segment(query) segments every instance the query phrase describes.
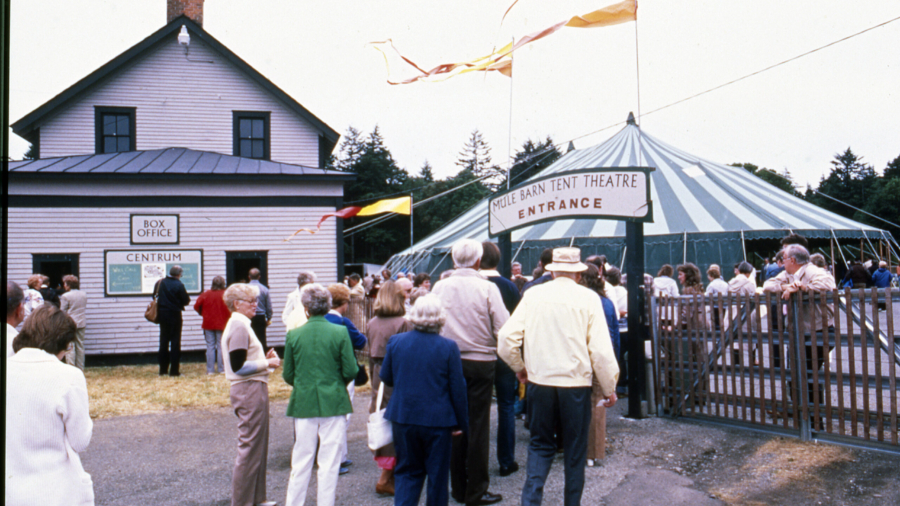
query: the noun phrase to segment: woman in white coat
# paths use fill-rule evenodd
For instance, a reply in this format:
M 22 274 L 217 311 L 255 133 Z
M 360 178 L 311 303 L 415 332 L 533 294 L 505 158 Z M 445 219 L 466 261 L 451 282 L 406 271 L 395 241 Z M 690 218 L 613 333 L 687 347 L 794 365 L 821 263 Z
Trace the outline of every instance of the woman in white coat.
M 92 433 L 85 377 L 80 369 L 61 362 L 76 335 L 76 323 L 57 307 L 46 304 L 34 310 L 13 342 L 14 355 L 7 362 L 6 452 L 5 505 L 12 506 L 40 504 L 44 506 L 84 506 L 95 504 L 91 476 L 84 471 L 78 453 L 87 449 Z

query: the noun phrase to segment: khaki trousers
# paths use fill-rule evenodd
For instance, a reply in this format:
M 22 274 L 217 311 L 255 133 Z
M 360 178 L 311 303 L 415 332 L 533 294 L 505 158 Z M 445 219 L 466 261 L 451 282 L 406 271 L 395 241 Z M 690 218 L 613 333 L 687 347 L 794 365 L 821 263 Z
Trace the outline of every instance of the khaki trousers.
M 83 371 L 84 369 L 84 344 L 85 328 L 78 328 L 76 331 L 76 337 L 72 347 L 66 354 L 66 362 L 70 365 L 77 367 Z
M 269 430 L 269 400 L 267 383 L 260 381 L 246 381 L 232 384 L 230 392 L 230 400 L 238 420 L 238 450 L 233 472 L 232 489 L 232 506 L 252 506 L 266 501 L 266 479 Z

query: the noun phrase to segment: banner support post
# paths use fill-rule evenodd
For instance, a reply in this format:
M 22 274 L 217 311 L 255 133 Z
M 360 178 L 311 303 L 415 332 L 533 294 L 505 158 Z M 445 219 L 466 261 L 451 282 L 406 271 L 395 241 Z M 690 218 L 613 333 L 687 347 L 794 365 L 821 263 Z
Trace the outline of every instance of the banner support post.
M 644 290 L 642 290 L 644 269 L 644 245 L 643 222 L 635 221 L 626 221 L 626 250 L 631 254 L 626 256 L 625 263 L 627 273 L 628 333 L 628 393 L 629 391 L 627 417 L 635 419 L 645 418 L 642 408 L 642 402 L 645 395 L 646 371 L 645 348 L 646 334 L 645 323 L 650 320 L 644 317 L 645 305 Z

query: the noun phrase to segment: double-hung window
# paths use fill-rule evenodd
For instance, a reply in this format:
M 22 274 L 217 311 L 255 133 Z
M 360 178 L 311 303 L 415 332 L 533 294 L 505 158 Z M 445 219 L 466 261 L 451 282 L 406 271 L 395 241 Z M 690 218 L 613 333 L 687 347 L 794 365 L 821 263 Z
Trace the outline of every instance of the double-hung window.
M 270 142 L 270 112 L 234 111 L 233 115 L 234 125 L 234 155 L 242 157 L 269 160 L 270 156 L 269 150 Z
M 95 150 L 97 154 L 132 151 L 136 150 L 135 131 L 135 108 L 117 107 L 95 107 L 95 135 L 96 139 Z

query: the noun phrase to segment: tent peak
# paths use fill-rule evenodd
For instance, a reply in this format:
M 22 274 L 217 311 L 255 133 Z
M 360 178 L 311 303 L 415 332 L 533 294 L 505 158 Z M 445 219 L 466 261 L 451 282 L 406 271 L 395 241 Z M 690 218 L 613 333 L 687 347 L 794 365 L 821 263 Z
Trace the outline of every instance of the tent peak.
M 567 153 L 575 150 L 574 142 L 570 141 L 569 142 L 567 150 Z
M 633 112 L 629 112 L 629 114 L 627 120 L 627 124 L 634 125 L 636 125 L 636 120 L 634 115 Z

